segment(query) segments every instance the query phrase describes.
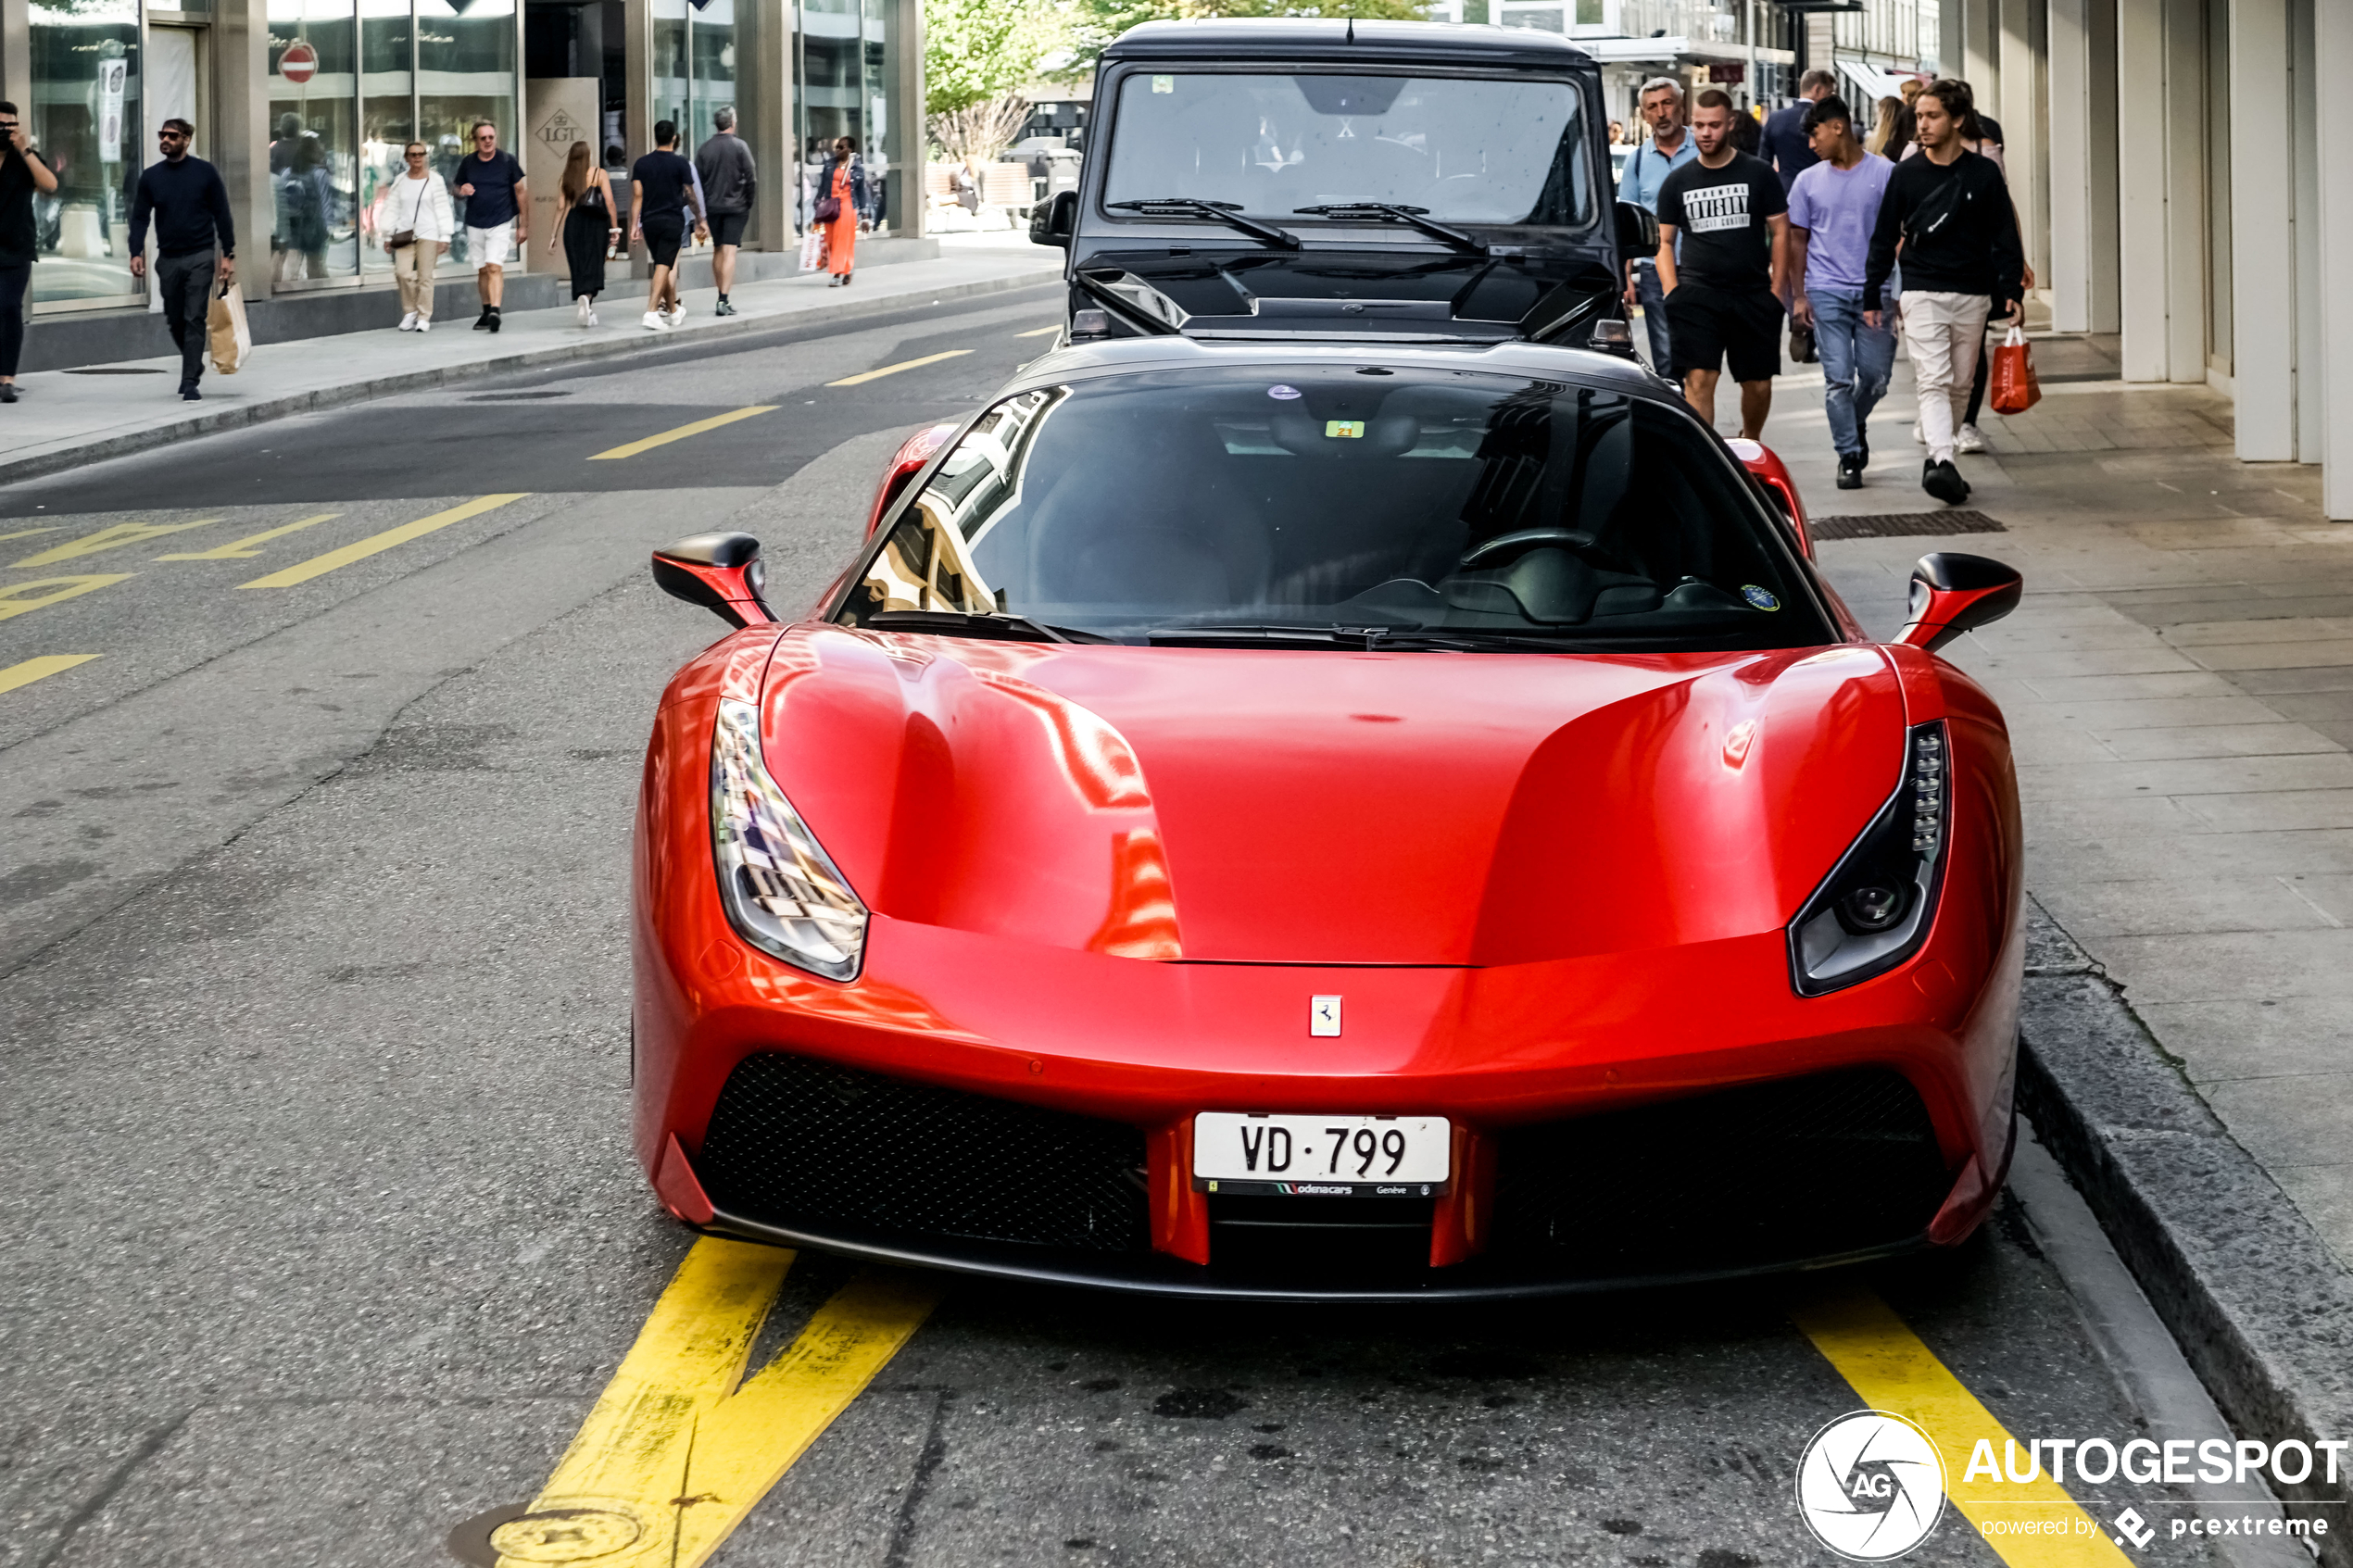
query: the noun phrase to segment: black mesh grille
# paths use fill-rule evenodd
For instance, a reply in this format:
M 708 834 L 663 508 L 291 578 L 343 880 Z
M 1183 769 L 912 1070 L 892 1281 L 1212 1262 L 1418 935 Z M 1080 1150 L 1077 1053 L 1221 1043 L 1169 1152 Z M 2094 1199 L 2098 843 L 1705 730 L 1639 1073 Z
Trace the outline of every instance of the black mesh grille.
M 843 1069 L 793 1056 L 764 1054 L 746 1058 L 730 1075 L 710 1123 L 697 1167 L 708 1193 L 722 1210 L 778 1225 L 891 1237 L 946 1236 L 1102 1251 L 1149 1249 L 1142 1134 L 1131 1126 Z
M 1562 1268 L 1584 1277 L 1749 1267 L 1831 1256 L 1901 1242 L 1924 1231 L 1950 1185 L 1926 1109 L 1906 1080 L 1891 1070 L 1856 1070 L 1739 1088 L 1646 1107 L 1510 1130 L 1500 1142 L 1496 1252 L 1524 1263 Z

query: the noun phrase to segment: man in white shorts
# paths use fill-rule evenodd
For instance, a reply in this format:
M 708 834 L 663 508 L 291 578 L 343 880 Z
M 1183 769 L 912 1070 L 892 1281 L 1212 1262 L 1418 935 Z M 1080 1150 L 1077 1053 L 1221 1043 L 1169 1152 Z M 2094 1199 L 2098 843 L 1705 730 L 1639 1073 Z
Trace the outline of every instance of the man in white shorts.
M 489 121 L 478 121 L 472 128 L 475 152 L 461 159 L 452 180 L 453 194 L 465 201 L 464 221 L 468 257 L 475 268 L 484 311 L 473 326 L 495 333 L 499 330 L 503 286 L 503 266 L 528 239 L 528 199 L 523 170 L 515 157 L 497 148 L 497 131 Z

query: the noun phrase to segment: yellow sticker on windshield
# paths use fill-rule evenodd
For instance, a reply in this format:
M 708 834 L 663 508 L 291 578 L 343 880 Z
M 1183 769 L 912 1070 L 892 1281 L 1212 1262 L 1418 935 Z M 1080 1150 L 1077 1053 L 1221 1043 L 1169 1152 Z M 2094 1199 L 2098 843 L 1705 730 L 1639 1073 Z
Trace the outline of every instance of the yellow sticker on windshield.
M 1173 75 L 1154 75 L 1151 79 L 1151 91 L 1155 94 L 1173 94 L 1175 90 L 1175 80 Z
M 1326 427 L 1327 438 L 1362 439 L 1365 432 L 1365 422 L 1359 420 L 1327 420 Z

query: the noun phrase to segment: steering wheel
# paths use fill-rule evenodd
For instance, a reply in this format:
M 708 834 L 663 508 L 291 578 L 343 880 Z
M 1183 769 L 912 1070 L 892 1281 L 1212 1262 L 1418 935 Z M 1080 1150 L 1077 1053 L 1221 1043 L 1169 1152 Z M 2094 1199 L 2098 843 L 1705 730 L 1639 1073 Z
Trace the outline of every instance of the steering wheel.
M 1560 528 L 1537 528 L 1511 532 L 1481 542 L 1466 550 L 1459 558 L 1461 568 L 1476 568 L 1493 558 L 1516 555 L 1539 546 L 1559 547 L 1582 557 L 1598 557 L 1602 549 L 1594 534 L 1583 531 Z

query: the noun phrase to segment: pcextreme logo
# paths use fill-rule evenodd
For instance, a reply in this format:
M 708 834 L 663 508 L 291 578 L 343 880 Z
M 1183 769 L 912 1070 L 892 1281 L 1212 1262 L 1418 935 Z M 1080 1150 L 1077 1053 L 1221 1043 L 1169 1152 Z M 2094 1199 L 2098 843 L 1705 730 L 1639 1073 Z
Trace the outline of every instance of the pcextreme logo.
M 1901 1416 L 1866 1409 L 1838 1418 L 1821 1428 L 1807 1445 L 1799 1466 L 1795 1495 L 1799 1511 L 1812 1533 L 1831 1551 L 1856 1562 L 1884 1562 L 1909 1552 L 1934 1530 L 1946 1499 L 1944 1466 L 1934 1444 L 1921 1428 Z

